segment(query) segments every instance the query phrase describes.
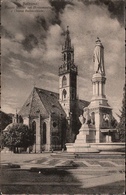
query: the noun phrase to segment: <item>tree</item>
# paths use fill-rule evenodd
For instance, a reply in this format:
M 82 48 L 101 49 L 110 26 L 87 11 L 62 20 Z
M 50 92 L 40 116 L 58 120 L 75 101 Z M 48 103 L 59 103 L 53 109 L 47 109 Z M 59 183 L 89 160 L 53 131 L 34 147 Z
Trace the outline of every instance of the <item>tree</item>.
M 126 84 L 123 89 L 123 97 L 122 104 L 122 108 L 120 112 L 121 112 L 121 115 L 119 116 L 120 120 L 118 124 L 117 128 L 119 135 L 119 139 L 121 142 L 125 142 L 125 108 L 126 104 L 125 100 L 126 96 L 125 97 Z
M 0 126 L 1 124 L 0 129 L 0 131 L 4 130 L 7 125 L 11 123 L 12 123 L 12 118 L 13 114 L 7 114 L 1 111 L 0 114 L 1 122 Z
M 8 147 L 11 150 L 15 151 L 15 148 L 22 147 L 26 149 L 30 146 L 34 144 L 34 132 L 29 129 L 27 125 L 20 123 L 14 123 L 8 127 L 7 131 L 3 132 L 2 139 L 2 144 L 4 147 Z

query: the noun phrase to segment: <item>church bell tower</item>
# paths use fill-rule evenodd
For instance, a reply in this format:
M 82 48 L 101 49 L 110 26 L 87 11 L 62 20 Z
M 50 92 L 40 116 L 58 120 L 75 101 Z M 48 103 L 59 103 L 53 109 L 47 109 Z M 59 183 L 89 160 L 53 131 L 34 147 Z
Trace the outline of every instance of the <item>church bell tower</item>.
M 71 44 L 70 32 L 67 25 L 67 29 L 65 33 L 65 40 L 64 44 L 62 48 L 62 64 L 59 68 L 59 101 L 67 116 L 67 118 L 70 118 L 72 114 L 73 117 L 73 114 L 74 110 L 77 94 L 77 68 L 74 63 L 74 49 L 72 45 Z

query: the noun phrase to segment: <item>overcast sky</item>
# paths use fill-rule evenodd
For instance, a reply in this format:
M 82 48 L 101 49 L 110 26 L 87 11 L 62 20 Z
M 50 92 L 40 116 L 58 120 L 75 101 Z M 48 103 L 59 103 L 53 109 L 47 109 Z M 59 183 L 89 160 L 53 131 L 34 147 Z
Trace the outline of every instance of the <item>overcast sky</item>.
M 92 87 L 91 80 L 93 73 L 93 54 L 96 38 L 99 37 L 104 45 L 105 55 L 105 67 L 107 80 L 106 85 L 106 95 L 109 103 L 113 108 L 114 115 L 121 109 L 124 80 L 124 22 L 123 24 L 124 16 L 124 1 L 122 0 L 75 0 L 62 0 L 57 2 L 56 0 L 4 0 L 2 3 L 2 110 L 7 113 L 15 113 L 16 108 L 19 111 L 32 90 L 34 85 L 38 87 L 58 92 L 58 68 L 62 63 L 62 57 L 61 52 L 64 41 L 64 32 L 68 24 L 70 30 L 72 43 L 74 45 L 75 63 L 78 67 L 78 95 L 80 99 L 91 100 L 92 96 Z M 11 7 L 19 10 L 24 5 L 25 9 L 29 9 L 28 3 L 35 3 L 40 11 L 35 11 L 15 12 Z

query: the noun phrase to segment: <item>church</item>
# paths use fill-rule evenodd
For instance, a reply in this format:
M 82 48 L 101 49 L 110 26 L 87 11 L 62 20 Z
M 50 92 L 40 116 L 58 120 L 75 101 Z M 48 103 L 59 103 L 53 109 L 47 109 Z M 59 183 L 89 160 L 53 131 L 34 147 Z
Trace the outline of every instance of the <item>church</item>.
M 13 118 L 13 122 L 22 123 L 28 125 L 30 129 L 34 132 L 34 146 L 31 146 L 31 152 L 38 152 L 54 150 L 60 150 L 65 148 L 65 144 L 74 142 L 79 131 L 81 124 L 79 120 L 79 116 L 83 113 L 83 109 L 89 105 L 88 101 L 77 99 L 77 81 L 78 69 L 74 62 L 74 48 L 71 43 L 70 32 L 67 26 L 65 34 L 65 38 L 64 43 L 61 54 L 62 60 L 62 64 L 59 68 L 59 93 L 57 93 L 40 88 L 34 87 L 33 90 L 17 115 Z

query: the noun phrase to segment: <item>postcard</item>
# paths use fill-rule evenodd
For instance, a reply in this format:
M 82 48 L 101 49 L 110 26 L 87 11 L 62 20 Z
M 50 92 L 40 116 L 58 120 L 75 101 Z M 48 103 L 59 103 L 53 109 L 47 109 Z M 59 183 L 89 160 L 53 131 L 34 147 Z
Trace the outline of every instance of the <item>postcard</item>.
M 125 49 L 124 0 L 57 0 L 1 0 L 1 95 L 1 162 L 2 166 L 1 173 L 1 193 L 6 194 L 115 194 L 123 194 L 125 190 L 124 168 L 125 146 Z

